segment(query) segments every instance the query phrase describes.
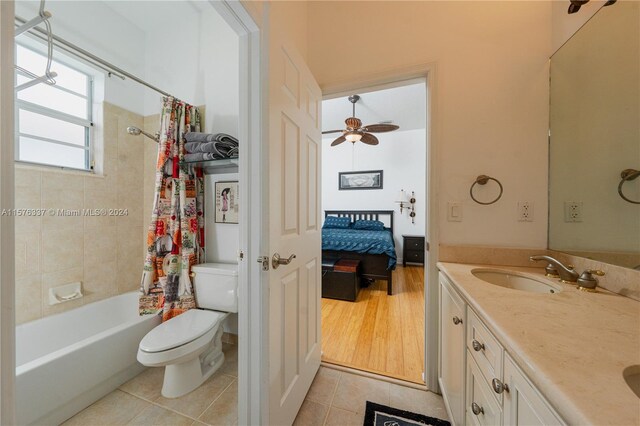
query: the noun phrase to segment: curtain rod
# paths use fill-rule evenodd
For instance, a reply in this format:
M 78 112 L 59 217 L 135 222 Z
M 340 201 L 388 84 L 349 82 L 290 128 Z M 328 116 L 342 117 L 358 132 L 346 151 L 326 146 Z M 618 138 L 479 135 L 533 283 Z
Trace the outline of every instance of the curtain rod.
M 102 65 L 98 67 L 104 70 L 123 79 L 126 77 L 163 95 L 174 98 L 179 101 L 179 99 L 149 83 L 97 56 L 55 35 L 52 35 L 52 39 L 61 45 L 64 50 L 82 59 L 87 60 L 87 58 L 92 62 Z M 35 26 L 28 31 L 28 32 L 39 37 L 47 32 Z M 14 19 L 22 24 L 27 22 L 25 19 L 16 15 Z M 40 33 L 35 35 L 34 31 Z

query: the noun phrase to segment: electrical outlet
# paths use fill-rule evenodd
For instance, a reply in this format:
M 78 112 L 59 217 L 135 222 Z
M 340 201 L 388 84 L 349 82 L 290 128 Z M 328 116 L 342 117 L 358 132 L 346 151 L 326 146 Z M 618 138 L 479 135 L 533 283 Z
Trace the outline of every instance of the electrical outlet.
M 564 210 L 565 222 L 582 222 L 583 218 L 583 211 L 582 213 L 583 204 L 582 202 L 570 201 L 565 201 L 564 206 Z
M 518 221 L 525 222 L 533 222 L 534 218 L 534 210 L 532 202 L 524 201 L 520 201 L 518 204 Z

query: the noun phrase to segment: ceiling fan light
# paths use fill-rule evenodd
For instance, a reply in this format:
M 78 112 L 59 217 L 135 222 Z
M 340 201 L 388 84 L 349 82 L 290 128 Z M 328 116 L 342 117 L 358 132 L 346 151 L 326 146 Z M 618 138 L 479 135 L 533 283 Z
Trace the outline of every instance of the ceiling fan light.
M 348 133 L 344 135 L 346 140 L 350 142 L 356 142 L 361 140 L 362 139 L 362 135 L 360 133 L 354 132 L 348 132 Z

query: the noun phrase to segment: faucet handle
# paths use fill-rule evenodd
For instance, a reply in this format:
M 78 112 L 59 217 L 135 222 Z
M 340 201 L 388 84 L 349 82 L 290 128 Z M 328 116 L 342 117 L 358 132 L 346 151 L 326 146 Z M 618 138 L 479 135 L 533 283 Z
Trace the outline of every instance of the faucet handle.
M 598 282 L 597 278 L 594 277 L 593 274 L 600 276 L 604 276 L 605 272 L 601 270 L 596 270 L 586 269 L 580 276 L 577 281 L 578 289 L 582 291 L 595 292 Z
M 549 263 L 545 268 L 545 275 L 546 277 L 555 278 L 559 278 L 560 276 L 554 264 Z

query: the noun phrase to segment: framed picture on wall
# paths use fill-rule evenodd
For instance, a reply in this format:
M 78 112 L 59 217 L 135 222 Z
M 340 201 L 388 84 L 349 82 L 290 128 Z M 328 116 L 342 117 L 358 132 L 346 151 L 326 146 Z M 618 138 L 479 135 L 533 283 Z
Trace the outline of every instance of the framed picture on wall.
M 383 189 L 383 170 L 375 170 L 373 171 L 341 172 L 339 172 L 339 190 L 353 190 L 376 189 Z
M 238 194 L 238 181 L 220 181 L 215 183 L 215 194 L 216 198 L 215 205 L 215 223 L 238 224 L 238 215 L 239 207 L 238 203 L 239 199 Z

